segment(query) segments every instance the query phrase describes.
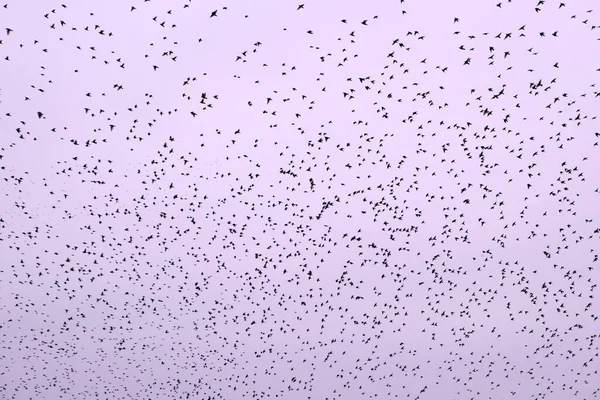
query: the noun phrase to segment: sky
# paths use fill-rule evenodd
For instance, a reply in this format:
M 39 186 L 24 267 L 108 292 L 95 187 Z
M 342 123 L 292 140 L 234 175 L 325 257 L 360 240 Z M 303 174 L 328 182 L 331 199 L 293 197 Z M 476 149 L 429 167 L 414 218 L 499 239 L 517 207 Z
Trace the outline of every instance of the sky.
M 594 0 L 567 1 L 384 0 L 377 2 L 202 1 L 11 1 L 0 6 L 0 397 L 4 399 L 441 399 L 591 399 L 600 397 L 597 284 L 600 230 L 599 145 L 600 26 Z

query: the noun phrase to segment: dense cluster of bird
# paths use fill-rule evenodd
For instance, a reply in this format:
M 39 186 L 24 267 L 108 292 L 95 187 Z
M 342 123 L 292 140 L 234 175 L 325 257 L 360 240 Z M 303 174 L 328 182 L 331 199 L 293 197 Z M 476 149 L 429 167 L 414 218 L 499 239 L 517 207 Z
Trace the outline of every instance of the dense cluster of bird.
M 600 308 L 594 294 L 600 281 L 600 122 L 596 116 L 600 106 L 600 24 L 592 0 L 562 2 L 553 0 L 433 2 L 402 0 L 379 2 L 241 2 L 217 5 L 211 2 L 136 0 L 132 3 L 13 1 L 0 7 L 0 242 L 0 399 L 421 399 L 590 399 L 600 397 Z

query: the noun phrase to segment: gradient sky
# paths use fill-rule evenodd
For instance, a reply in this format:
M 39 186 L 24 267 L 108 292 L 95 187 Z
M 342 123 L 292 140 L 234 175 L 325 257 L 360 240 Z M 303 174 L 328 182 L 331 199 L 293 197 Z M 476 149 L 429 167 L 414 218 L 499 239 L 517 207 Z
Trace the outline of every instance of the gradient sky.
M 307 1 L 198 2 L 145 0 L 60 2 L 11 0 L 0 8 L 0 369 L 1 399 L 476 399 L 591 399 L 600 396 L 597 287 L 600 244 L 599 122 L 600 30 L 594 1 L 457 1 L 402 0 L 373 2 Z

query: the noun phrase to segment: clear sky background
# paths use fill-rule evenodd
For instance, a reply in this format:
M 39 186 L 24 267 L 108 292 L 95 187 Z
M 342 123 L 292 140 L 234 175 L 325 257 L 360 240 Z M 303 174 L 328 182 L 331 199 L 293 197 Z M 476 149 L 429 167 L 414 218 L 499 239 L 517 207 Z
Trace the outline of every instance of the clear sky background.
M 600 229 L 599 135 L 600 24 L 594 1 L 443 1 L 317 2 L 257 1 L 249 2 L 143 1 L 63 2 L 10 0 L 0 11 L 0 397 L 8 399 L 454 399 L 591 399 L 600 396 L 597 284 Z

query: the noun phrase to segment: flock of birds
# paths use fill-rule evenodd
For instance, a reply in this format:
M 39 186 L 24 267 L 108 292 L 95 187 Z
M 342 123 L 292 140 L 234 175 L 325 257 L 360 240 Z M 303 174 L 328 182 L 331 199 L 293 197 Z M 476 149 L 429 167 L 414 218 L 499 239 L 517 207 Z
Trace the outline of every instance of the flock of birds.
M 0 352 L 0 398 L 5 399 L 415 399 L 587 399 L 600 398 L 600 307 L 595 297 L 599 277 L 600 231 L 600 86 L 600 23 L 592 0 L 562 2 L 553 0 L 432 2 L 405 0 L 378 2 L 213 2 L 153 0 L 82 2 L 12 1 L 0 7 Z

